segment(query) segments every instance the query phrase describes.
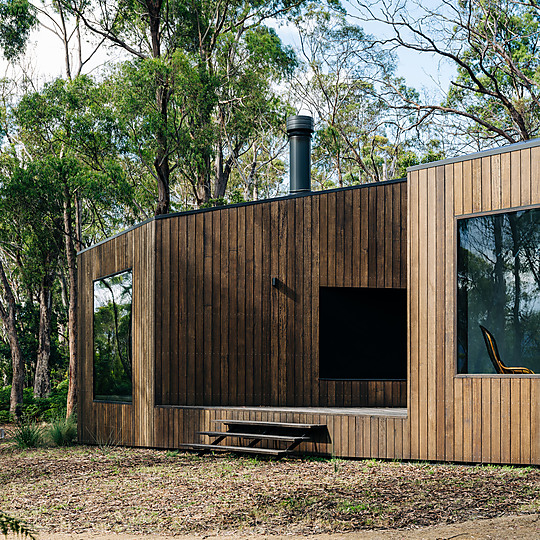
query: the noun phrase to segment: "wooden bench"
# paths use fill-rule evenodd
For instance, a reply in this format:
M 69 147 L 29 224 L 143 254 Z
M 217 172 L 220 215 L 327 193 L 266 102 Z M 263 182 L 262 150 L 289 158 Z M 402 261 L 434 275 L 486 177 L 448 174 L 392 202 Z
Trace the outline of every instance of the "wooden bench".
M 320 437 L 322 433 L 327 433 L 327 426 L 323 424 L 312 424 L 277 422 L 251 421 L 246 420 L 221 419 L 212 421 L 226 427 L 226 431 L 202 431 L 196 432 L 200 435 L 215 438 L 209 443 L 190 443 L 182 444 L 181 447 L 188 449 L 197 450 L 201 454 L 212 451 L 247 453 L 259 454 L 280 457 L 291 453 L 303 442 L 316 442 Z M 256 445 L 264 441 L 273 441 L 277 443 L 286 443 L 286 448 L 263 448 Z M 220 444 L 227 438 L 244 441 L 243 445 Z

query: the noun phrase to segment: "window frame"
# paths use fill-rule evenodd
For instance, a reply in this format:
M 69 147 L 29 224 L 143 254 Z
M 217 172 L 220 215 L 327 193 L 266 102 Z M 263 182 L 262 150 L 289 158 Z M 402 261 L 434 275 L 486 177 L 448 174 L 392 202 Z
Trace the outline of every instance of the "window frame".
M 133 402 L 133 372 L 131 376 L 131 401 L 123 401 L 108 399 L 96 399 L 95 386 L 95 328 L 94 324 L 95 320 L 95 297 L 94 290 L 96 282 L 125 273 L 130 272 L 132 278 L 131 289 L 132 287 L 131 302 L 131 311 L 133 316 L 133 305 L 134 301 L 133 288 L 133 268 L 133 266 L 98 277 L 92 280 L 92 308 L 91 306 L 92 319 L 92 399 L 93 403 L 106 403 L 124 405 L 131 405 Z M 133 325 L 134 323 L 132 315 L 131 328 L 132 352 L 133 350 Z M 132 358 L 132 366 L 133 364 L 133 356 Z
M 480 217 L 520 212 L 530 210 L 536 210 L 540 211 L 540 204 L 529 204 L 527 205 L 515 206 L 507 208 L 502 208 L 476 212 L 471 212 L 464 214 L 454 215 L 453 224 L 454 241 L 453 263 L 454 267 L 453 278 L 453 293 L 454 315 L 453 319 L 454 327 L 454 332 L 453 341 L 454 345 L 453 364 L 454 379 L 468 379 L 486 378 L 491 379 L 526 378 L 533 379 L 540 378 L 540 373 L 526 374 L 475 373 L 459 373 L 458 368 L 458 270 L 459 232 L 459 222 L 463 220 Z

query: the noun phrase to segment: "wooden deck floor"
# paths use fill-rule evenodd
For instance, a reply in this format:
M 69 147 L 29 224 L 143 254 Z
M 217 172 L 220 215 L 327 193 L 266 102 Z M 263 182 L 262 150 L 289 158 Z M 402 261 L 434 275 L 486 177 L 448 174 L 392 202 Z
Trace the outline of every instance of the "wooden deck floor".
M 157 407 L 162 408 L 202 410 L 223 411 L 259 412 L 264 413 L 290 413 L 301 414 L 324 415 L 370 416 L 398 418 L 407 418 L 407 408 L 358 407 L 354 408 L 338 407 L 248 407 L 226 406 L 171 406 L 165 405 Z

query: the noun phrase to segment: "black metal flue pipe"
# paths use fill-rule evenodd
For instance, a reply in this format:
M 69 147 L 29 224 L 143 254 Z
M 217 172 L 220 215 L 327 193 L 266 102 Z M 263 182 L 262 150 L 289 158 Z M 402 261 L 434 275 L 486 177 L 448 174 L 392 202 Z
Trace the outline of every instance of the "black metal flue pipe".
M 309 116 L 298 115 L 287 118 L 287 132 L 289 140 L 290 150 L 290 194 L 293 194 L 311 191 L 311 179 L 310 175 L 311 163 L 311 138 L 313 131 L 313 118 Z

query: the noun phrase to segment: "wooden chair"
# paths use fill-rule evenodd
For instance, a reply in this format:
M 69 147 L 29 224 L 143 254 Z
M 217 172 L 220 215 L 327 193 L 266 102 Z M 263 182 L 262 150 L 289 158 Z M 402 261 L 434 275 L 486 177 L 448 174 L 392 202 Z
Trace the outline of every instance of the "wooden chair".
M 527 368 L 523 367 L 507 367 L 502 363 L 495 339 L 491 332 L 481 325 L 479 325 L 482 332 L 488 353 L 495 369 L 498 374 L 534 374 L 534 372 Z

